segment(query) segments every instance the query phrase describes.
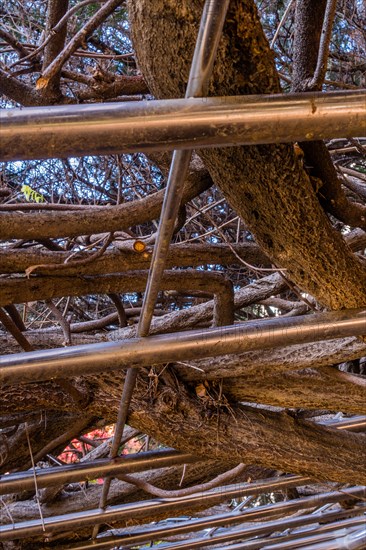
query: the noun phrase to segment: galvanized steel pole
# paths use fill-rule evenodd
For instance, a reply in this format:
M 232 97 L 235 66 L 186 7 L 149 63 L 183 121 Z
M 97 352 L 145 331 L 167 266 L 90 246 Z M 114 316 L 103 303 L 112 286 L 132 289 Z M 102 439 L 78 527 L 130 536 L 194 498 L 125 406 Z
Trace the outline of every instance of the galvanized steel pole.
M 179 360 L 192 360 L 205 357 L 215 357 L 226 354 L 239 353 L 256 349 L 269 349 L 281 346 L 333 339 L 342 337 L 366 335 L 366 309 L 353 309 L 285 318 L 281 317 L 247 322 L 229 326 L 159 335 L 142 338 L 134 338 L 116 342 L 94 344 L 0 356 L 0 384 L 4 385 L 78 376 L 112 370 L 119 370 L 130 366 L 138 367 L 173 362 L 179 356 Z
M 52 158 L 161 150 L 186 149 L 247 144 L 279 143 L 364 135 L 366 130 L 366 90 L 359 91 L 246 96 L 149 101 L 84 105 L 74 105 L 17 109 L 3 109 L 0 113 L 0 161 Z
M 268 522 L 258 522 L 258 526 L 253 525 L 243 526 L 240 530 L 235 526 L 225 531 L 227 537 L 233 542 L 233 533 L 236 533 L 238 539 L 244 539 L 240 544 L 232 544 L 225 546 L 225 550 L 259 550 L 263 548 L 270 550 L 282 550 L 286 548 L 293 550 L 295 542 L 302 545 L 306 537 L 313 535 L 316 541 L 328 539 L 334 531 L 344 533 L 347 528 L 351 535 L 355 534 L 355 529 L 364 525 L 365 521 L 363 516 L 357 517 L 351 517 L 355 510 L 344 511 L 332 512 L 322 514 L 302 514 L 298 517 L 286 517 Z M 96 540 L 71 544 L 61 550 L 102 550 L 110 550 L 121 545 L 124 541 L 122 536 L 104 536 Z M 177 525 L 160 527 L 160 534 L 156 528 L 153 536 L 162 539 L 176 535 L 176 531 L 189 533 L 189 524 L 180 523 Z M 190 539 L 182 542 L 174 542 L 156 547 L 168 550 L 191 550 Z M 214 545 L 215 540 L 210 537 L 202 537 L 198 540 Z M 206 522 L 202 521 L 203 527 L 209 528 L 213 518 L 208 517 Z M 276 533 L 288 530 L 289 534 L 271 536 L 271 530 Z M 336 546 L 333 550 L 350 549 L 351 546 Z M 131 539 L 135 542 L 139 535 L 131 534 Z M 316 527 L 308 528 L 311 523 L 319 523 Z M 311 550 L 318 550 L 318 547 L 311 546 Z M 141 533 L 141 539 L 145 535 L 145 531 Z M 220 543 L 225 542 L 220 535 Z M 241 521 L 239 516 L 236 522 Z M 299 531 L 302 526 L 305 530 Z M 131 542 L 126 538 L 126 543 Z M 329 546 L 324 549 L 330 550 Z M 198 539 L 193 539 L 195 543 Z M 186 525 L 187 529 L 183 530 Z
M 36 520 L 25 521 L 0 527 L 0 540 L 11 540 L 43 535 L 46 537 L 53 533 L 61 532 L 65 530 L 75 530 L 97 523 L 107 523 L 123 519 L 147 517 L 153 513 L 157 515 L 169 511 L 173 512 L 186 507 L 201 503 L 203 499 L 207 507 L 221 499 L 224 494 L 228 499 L 250 495 L 257 495 L 266 491 L 279 490 L 296 486 L 296 484 L 307 483 L 309 479 L 301 476 L 290 476 L 258 482 L 238 484 L 221 487 L 207 492 L 203 495 L 199 493 L 178 498 L 157 498 L 136 503 L 111 506 L 104 511 L 94 509 L 57 516 Z M 352 496 L 364 499 L 366 494 L 366 488 L 362 486 L 348 487 L 346 491 L 334 491 L 270 505 L 249 509 L 237 514 L 237 518 L 244 522 L 266 517 L 269 511 L 282 514 L 308 508 L 319 506 L 323 504 L 341 502 L 347 500 Z M 202 546 L 210 545 L 213 540 L 220 542 L 221 535 L 214 535 L 210 538 L 200 539 Z M 301 518 L 288 518 L 288 527 L 297 525 L 302 523 Z M 269 522 L 262 527 L 263 532 L 270 532 L 272 527 Z M 233 534 L 227 540 L 238 538 Z M 199 547 L 199 544 L 193 545 L 186 548 Z M 353 515 L 350 510 L 343 513 Z M 340 511 L 332 513 L 338 516 Z M 316 516 L 312 515 L 312 523 Z
M 137 329 L 137 337 L 143 337 L 148 336 L 156 300 L 160 289 L 170 242 L 172 237 L 183 193 L 184 184 L 191 157 L 191 150 L 180 151 L 174 151 L 162 208 L 156 244 L 155 245 L 140 317 Z M 229 3 L 229 0 L 206 0 L 202 15 L 186 92 L 186 98 L 207 95 L 209 79 L 211 74 Z M 130 368 L 127 373 L 123 387 L 114 435 L 110 453 L 110 459 L 116 457 L 127 418 L 129 408 L 137 378 L 137 368 Z M 105 480 L 100 501 L 100 509 L 105 508 L 112 477 L 108 476 Z M 98 526 L 94 526 L 93 537 L 98 533 Z
M 112 473 L 115 476 L 145 471 L 152 469 L 169 467 L 174 465 L 191 463 L 199 461 L 199 457 L 195 457 L 188 453 L 181 453 L 172 449 L 164 450 L 160 451 L 152 451 L 125 456 L 112 459 L 108 458 L 95 460 L 88 462 L 69 464 L 54 467 L 23 471 L 0 476 L 0 495 L 9 494 L 24 491 L 31 491 L 35 488 L 34 484 L 36 475 L 37 485 L 38 489 L 52 486 L 58 484 L 66 484 L 86 480 L 90 480 L 102 477 Z
M 149 331 L 154 308 L 165 266 L 169 246 L 173 233 L 182 197 L 184 184 L 192 152 L 190 149 L 183 151 L 174 151 L 162 209 L 156 244 L 154 250 L 140 319 L 137 331 L 138 336 L 147 336 Z M 206 0 L 192 63 L 185 98 L 207 96 L 209 82 L 212 72 L 213 66 L 227 11 L 229 4 L 229 0 Z

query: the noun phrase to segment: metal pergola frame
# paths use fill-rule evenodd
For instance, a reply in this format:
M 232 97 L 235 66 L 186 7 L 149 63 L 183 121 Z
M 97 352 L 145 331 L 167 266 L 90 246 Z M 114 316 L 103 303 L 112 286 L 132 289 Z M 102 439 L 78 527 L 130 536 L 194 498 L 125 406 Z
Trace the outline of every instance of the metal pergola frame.
M 356 91 L 328 92 L 324 94 L 317 92 L 286 94 L 176 99 L 89 105 L 75 105 L 25 108 L 21 110 L 4 110 L 0 114 L 0 161 L 28 160 L 74 156 L 114 154 L 168 150 L 294 142 L 328 139 L 353 135 L 366 136 L 366 89 Z
M 3 111 L 0 115 L 0 161 L 5 161 L 156 150 L 174 150 L 157 239 L 136 338 L 119 342 L 79 346 L 0 357 L 0 383 L 5 384 L 45 380 L 129 367 L 122 394 L 115 434 L 109 458 L 88 464 L 51 468 L 38 472 L 21 472 L 0 478 L 0 494 L 34 488 L 35 475 L 39 487 L 95 477 L 96 473 L 106 476 L 99 509 L 36 521 L 11 524 L 0 529 L 0 541 L 52 533 L 85 525 L 104 523 L 131 514 L 141 517 L 145 511 L 180 510 L 187 502 L 202 499 L 202 493 L 176 499 L 159 499 L 106 508 L 111 476 L 157 467 L 192 462 L 198 460 L 188 453 L 167 450 L 116 459 L 139 367 L 171 361 L 178 353 L 183 360 L 321 340 L 366 334 L 366 309 L 333 312 L 282 319 L 275 319 L 217 328 L 148 337 L 150 324 L 181 199 L 183 184 L 193 148 L 306 141 L 362 134 L 366 129 L 366 91 L 216 98 L 207 98 L 208 86 L 229 0 L 206 0 L 185 99 L 140 102 L 136 104 L 74 105 Z M 316 523 L 315 533 L 308 536 L 312 548 L 322 549 L 330 528 L 318 524 L 329 520 L 344 528 L 344 537 L 349 537 L 349 548 L 360 548 L 364 541 L 364 532 L 360 530 L 362 509 L 357 507 L 350 510 L 323 512 L 269 521 L 259 527 L 244 527 L 221 534 L 160 546 L 164 548 L 195 548 L 247 538 L 243 546 L 234 544 L 227 548 L 261 548 L 269 542 L 268 548 L 279 548 L 275 539 L 251 540 L 257 536 Z M 286 502 L 189 522 L 169 528 L 147 526 L 139 535 L 102 539 L 95 527 L 92 542 L 71 546 L 75 549 L 112 548 L 116 543 L 137 544 L 153 538 L 241 522 L 281 511 L 302 510 L 366 495 L 364 486 Z M 298 486 L 312 480 L 301 476 L 288 476 L 270 480 L 224 487 L 205 492 L 204 500 L 215 502 L 218 491 L 230 498 Z M 333 425 L 340 429 L 365 429 L 366 417 L 358 418 Z M 306 535 L 301 533 L 284 534 L 279 544 L 289 544 L 294 538 L 306 540 Z

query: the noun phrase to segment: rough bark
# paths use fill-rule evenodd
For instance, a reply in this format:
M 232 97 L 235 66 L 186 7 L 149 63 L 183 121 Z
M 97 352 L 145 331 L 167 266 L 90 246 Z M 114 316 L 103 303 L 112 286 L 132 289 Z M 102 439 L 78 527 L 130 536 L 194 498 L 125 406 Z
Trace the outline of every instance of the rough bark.
M 296 417 L 291 411 L 276 412 L 253 406 L 242 407 L 236 402 L 243 400 L 284 407 L 319 407 L 354 412 L 364 412 L 362 378 L 341 377 L 335 370 L 318 368 L 365 355 L 366 347 L 361 341 L 348 339 L 192 362 L 192 367 L 176 363 L 173 367 L 178 379 L 154 369 L 140 372 L 129 423 L 164 443 L 205 458 L 218 458 L 223 464 L 243 461 L 328 480 L 366 484 L 364 454 L 365 436 L 322 427 Z M 207 151 L 200 153 L 213 178 L 253 232 L 266 255 L 261 257 L 266 266 L 271 262 L 288 270 L 286 276 L 327 306 L 334 308 L 361 306 L 366 302 L 366 270 L 332 227 L 322 209 L 306 172 L 290 146 L 259 146 Z M 157 97 L 175 97 L 184 94 L 192 50 L 204 0 L 130 0 L 130 8 L 139 61 L 149 87 Z M 80 421 L 92 422 L 95 417 L 115 421 L 125 374 L 120 372 L 70 381 L 86 398 L 81 405 L 67 386 L 50 383 L 8 388 L 0 394 L 8 422 L 17 410 L 23 414 L 15 423 L 42 409 L 50 420 L 47 430 L 31 433 L 32 448 L 36 454 L 53 444 L 56 436 Z M 210 90 L 211 95 L 279 92 L 279 85 L 273 60 L 251 0 L 232 0 Z M 43 269 L 43 277 L 2 279 L 3 304 L 73 294 L 137 290 L 142 287 L 135 274 L 119 276 L 121 270 L 146 268 L 151 256 L 148 250 L 146 258 L 125 252 L 107 254 L 88 266 L 70 267 L 55 278 L 53 270 Z M 0 233 L 3 238 L 45 239 L 118 230 L 159 217 L 163 191 L 138 202 L 100 209 L 92 208 L 77 212 L 2 213 L 0 224 Z M 152 333 L 188 328 L 195 324 L 211 322 L 215 303 L 211 302 L 188 309 L 172 313 L 154 321 Z M 239 308 L 264 300 L 287 289 L 286 283 L 277 273 L 239 290 L 233 306 Z M 9 443 L 16 451 L 3 468 L 29 467 L 29 455 L 24 430 L 19 429 Z M 175 246 L 169 261 L 183 267 L 201 265 L 219 257 L 198 248 L 180 257 Z M 51 258 L 50 254 L 21 250 L 12 267 L 5 252 L 2 256 L 5 274 L 29 267 L 39 253 L 40 263 Z M 188 200 L 213 183 L 208 171 L 191 169 L 183 200 Z M 202 379 L 216 380 L 221 377 L 225 381 L 208 384 L 206 395 L 199 397 L 194 390 Z M 135 328 L 125 328 L 113 333 L 110 339 L 133 336 Z M 106 335 L 100 333 L 94 337 L 77 337 L 84 342 L 106 339 Z M 42 337 L 34 333 L 27 336 L 32 345 L 41 344 Z M 228 285 L 219 283 L 214 289 L 229 297 Z M 54 348 L 59 337 L 55 332 L 44 345 Z M 207 281 L 200 279 L 194 289 L 207 291 Z M 224 260 L 220 249 L 220 261 L 235 263 L 231 251 Z M 56 253 L 54 263 L 63 262 L 65 255 Z M 29 517 L 35 517 L 35 506 L 29 506 Z M 22 513 L 21 505 L 16 505 L 13 514 Z M 317 371 L 296 371 L 316 366 Z M 82 274 L 89 278 L 74 278 Z M 83 504 L 77 496 L 78 507 Z M 116 276 L 105 276 L 112 271 Z M 22 88 L 16 90 L 19 98 Z
M 295 16 L 296 26 L 296 32 L 294 36 L 293 68 L 292 75 L 292 89 L 295 91 L 303 91 L 304 85 L 313 77 L 318 58 L 318 53 L 321 33 L 327 0 L 304 0 L 296 3 L 296 12 Z
M 206 416 L 202 409 L 202 404 L 198 398 L 193 398 L 181 385 L 160 387 L 159 402 L 154 401 L 153 393 L 146 394 L 146 389 L 140 378 L 129 422 L 146 432 L 157 435 L 162 441 L 166 438 L 178 449 L 190 449 L 198 456 L 219 456 L 224 460 L 231 459 L 264 466 L 276 464 L 277 469 L 309 475 L 318 479 L 338 480 L 342 479 L 365 484 L 365 460 L 363 449 L 366 439 L 364 435 L 348 433 L 344 434 L 334 429 L 324 428 L 305 421 L 301 421 L 284 412 L 274 413 L 265 410 L 238 406 L 226 407 L 224 402 L 214 402 L 207 407 Z M 103 377 L 107 387 L 109 387 L 108 377 Z M 157 431 L 157 421 L 160 425 Z M 325 472 L 324 467 L 325 462 L 327 467 Z M 163 425 L 160 418 L 164 418 Z
M 31 87 L 9 73 L 0 68 L 0 93 L 3 94 L 15 102 L 25 106 L 42 106 L 49 105 L 49 100 L 45 98 L 38 92 Z
M 324 82 L 321 78 L 318 82 L 311 83 L 316 71 L 322 32 L 323 20 L 327 2 L 323 0 L 315 2 L 311 0 L 304 0 L 296 4 L 294 44 L 294 58 L 292 78 L 292 92 L 302 92 L 312 90 L 321 90 Z M 323 181 L 319 195 L 319 199 L 324 209 L 346 224 L 366 229 L 366 206 L 348 200 L 343 190 L 335 167 L 324 142 L 320 141 L 301 142 L 307 164 L 312 167 L 311 174 Z
M 45 32 L 47 38 L 51 33 L 52 36 L 45 48 L 44 53 L 42 71 L 43 71 L 51 64 L 64 47 L 67 31 L 67 27 L 66 22 L 56 33 L 52 30 L 60 21 L 67 11 L 68 7 L 68 0 L 49 0 L 47 7 L 47 14 Z M 60 81 L 60 74 L 58 73 L 48 82 L 47 95 L 52 95 L 61 100 Z
M 320 205 L 307 174 L 298 161 L 290 145 L 214 149 L 199 152 L 209 170 L 215 183 L 219 186 L 230 203 L 241 216 L 255 236 L 258 243 L 276 265 L 287 268 L 289 277 L 304 290 L 315 296 L 321 303 L 331 308 L 356 307 L 366 303 L 366 268 L 344 245 L 339 234 L 334 231 Z M 134 42 L 140 67 L 149 86 L 156 98 L 183 96 L 203 2 L 199 0 L 186 0 L 178 4 L 164 1 L 139 0 L 128 2 Z M 260 24 L 254 2 L 236 0 L 231 2 L 211 85 L 211 95 L 231 95 L 253 93 L 273 93 L 281 91 L 272 55 Z
M 125 273 L 120 273 L 96 277 L 85 277 L 76 279 L 72 277 L 42 277 L 32 276 L 28 279 L 14 277 L 3 281 L 0 292 L 0 305 L 28 302 L 36 300 L 50 300 L 56 297 L 71 296 L 78 296 L 90 294 L 103 294 L 137 292 L 141 292 L 145 289 L 148 273 L 147 271 L 133 271 Z M 185 292 L 198 291 L 215 294 L 215 306 L 214 310 L 216 319 L 227 320 L 218 324 L 232 324 L 234 312 L 232 283 L 217 273 L 191 270 L 180 271 L 166 271 L 161 283 L 161 290 L 176 290 Z
M 355 338 L 343 338 L 343 339 L 324 341 L 307 344 L 290 346 L 268 350 L 262 350 L 234 355 L 227 355 L 214 359 L 203 359 L 195 361 L 194 366 L 200 370 L 193 369 L 181 364 L 179 366 L 179 376 L 186 381 L 195 381 L 203 379 L 213 380 L 221 378 L 240 377 L 257 377 L 262 380 L 268 376 L 278 376 L 287 371 L 292 371 L 330 366 L 350 360 L 362 357 L 366 354 L 366 344 Z
M 154 194 L 143 198 L 138 201 L 127 202 L 117 206 L 87 209 L 76 212 L 61 212 L 57 211 L 49 212 L 2 212 L 0 220 L 0 239 L 44 239 L 91 234 L 121 230 L 159 218 L 164 195 L 164 189 Z M 212 185 L 212 180 L 206 169 L 197 170 L 192 166 L 186 181 L 182 200 L 184 204 L 207 189 Z
M 207 301 L 206 303 L 169 313 L 160 319 L 156 319 L 151 327 L 150 334 L 154 334 L 166 332 L 172 332 L 176 330 L 184 330 L 196 325 L 210 321 L 212 314 L 214 305 L 214 301 Z M 272 295 L 277 294 L 284 290 L 287 286 L 284 280 L 278 273 L 276 273 L 252 283 L 239 290 L 234 296 L 234 309 L 239 309 L 251 304 L 255 303 Z M 130 327 L 125 329 L 117 330 L 110 334 L 110 339 L 115 340 L 123 338 L 130 338 L 136 336 L 136 327 Z
M 258 374 L 252 377 L 228 378 L 224 380 L 222 388 L 224 393 L 230 401 L 263 403 L 272 406 L 325 410 L 329 408 L 334 411 L 341 411 L 345 413 L 365 415 L 366 411 L 366 378 L 348 374 L 348 378 L 343 377 L 344 373 L 330 367 L 321 369 L 290 371 L 272 375 L 268 373 L 259 380 Z
M 195 396 L 176 380 L 172 383 L 169 377 L 164 379 L 164 374 L 153 378 L 140 372 L 137 389 L 134 396 L 128 424 L 182 451 L 189 449 L 192 454 L 203 457 L 219 458 L 225 462 L 235 462 L 254 463 L 260 466 L 279 469 L 283 471 L 308 475 L 316 479 L 365 484 L 365 459 L 363 451 L 366 439 L 364 435 L 349 433 L 319 426 L 311 422 L 299 419 L 286 412 L 272 412 L 263 408 L 245 407 L 229 402 L 221 392 L 210 387 L 206 400 Z M 103 373 L 95 377 L 88 377 L 89 387 L 94 400 L 84 408 L 83 415 L 103 417 L 106 423 L 113 420 L 118 408 L 124 375 Z
M 151 263 L 152 247 L 148 245 L 143 254 L 136 252 L 132 245 L 134 241 L 127 244 L 116 241 L 112 246 L 115 250 L 108 250 L 100 257 L 84 265 L 70 266 L 59 271 L 41 266 L 51 264 L 60 265 L 65 261 L 71 253 L 46 251 L 40 248 L 0 250 L 0 273 L 6 274 L 15 273 L 24 273 L 29 267 L 38 265 L 37 274 L 50 275 L 56 273 L 61 276 L 96 275 L 123 271 L 148 269 Z M 270 267 L 270 261 L 255 243 L 243 243 L 230 245 L 224 244 L 174 244 L 170 246 L 166 265 L 167 269 L 174 267 L 194 267 L 207 264 L 214 264 L 226 266 L 240 264 L 233 251 L 246 262 L 254 266 Z M 74 259 L 88 259 L 92 253 L 86 252 Z

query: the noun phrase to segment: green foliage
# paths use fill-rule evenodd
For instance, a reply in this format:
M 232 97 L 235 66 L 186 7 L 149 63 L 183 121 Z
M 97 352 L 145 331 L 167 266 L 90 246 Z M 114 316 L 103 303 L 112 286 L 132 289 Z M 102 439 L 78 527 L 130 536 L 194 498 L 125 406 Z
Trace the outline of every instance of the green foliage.
M 26 185 L 22 185 L 21 190 L 25 197 L 26 201 L 31 202 L 41 203 L 45 202 L 45 200 L 44 196 L 33 189 L 30 186 Z

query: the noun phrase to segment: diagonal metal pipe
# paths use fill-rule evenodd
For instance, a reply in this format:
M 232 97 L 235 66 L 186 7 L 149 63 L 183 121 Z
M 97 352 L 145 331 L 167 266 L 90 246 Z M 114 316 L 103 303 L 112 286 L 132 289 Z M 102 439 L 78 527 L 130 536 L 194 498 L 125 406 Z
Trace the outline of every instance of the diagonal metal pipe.
M 74 105 L 17 109 L 3 109 L 0 113 L 0 161 L 52 158 L 161 150 L 185 149 L 246 144 L 283 143 L 342 137 L 348 135 L 363 136 L 366 130 L 366 90 L 361 91 L 244 96 L 213 98 L 198 98 L 86 105 Z
M 200 538 L 174 543 L 158 544 L 157 548 L 169 550 L 184 549 L 190 550 L 202 542 L 198 549 L 207 546 L 215 545 L 215 536 L 219 537 L 219 542 L 225 542 L 225 537 L 229 540 L 241 539 L 245 537 L 256 537 L 268 534 L 272 531 L 290 527 L 294 528 L 315 523 L 319 521 L 325 522 L 336 521 L 337 527 L 332 523 L 333 532 L 323 536 L 332 538 L 334 533 L 338 528 L 338 521 L 350 522 L 350 516 L 360 514 L 360 510 L 355 509 L 346 511 L 333 511 L 315 515 L 305 514 L 295 519 L 287 517 L 276 520 L 270 519 L 273 512 L 269 511 L 268 516 L 269 520 L 257 527 L 253 526 L 239 528 L 235 527 L 223 533 L 206 538 Z M 211 526 L 220 528 L 235 523 L 256 518 L 240 518 L 240 513 L 236 514 L 232 513 L 232 518 L 229 514 L 218 516 L 213 516 L 198 520 L 191 520 L 167 527 L 147 527 L 144 533 L 134 535 L 122 534 L 118 537 L 114 537 L 116 545 L 135 545 L 145 543 L 151 540 L 163 539 L 207 528 Z M 261 540 L 253 542 L 247 540 L 243 542 L 241 548 L 245 550 L 254 548 L 258 549 L 267 548 L 268 541 Z M 305 539 L 304 533 L 301 537 L 292 537 L 290 544 L 286 545 L 286 536 L 282 542 L 283 546 L 276 546 L 277 550 L 284 548 L 292 549 L 294 542 Z M 352 527 L 364 526 L 365 519 L 361 518 L 353 518 Z M 83 545 L 71 546 L 75 550 L 84 550 Z M 256 514 L 259 508 L 255 508 Z
M 366 335 L 366 308 L 337 311 L 286 318 L 274 318 L 247 322 L 228 326 L 123 340 L 118 342 L 103 343 L 54 349 L 0 356 L 0 384 L 5 385 L 85 375 L 111 370 L 119 370 L 130 366 L 138 367 L 173 362 L 179 357 L 180 361 L 238 353 L 258 349 L 266 349 L 295 344 L 352 336 Z
M 156 243 L 154 248 L 140 317 L 137 329 L 137 337 L 143 337 L 148 336 L 158 293 L 160 289 L 168 252 L 182 198 L 184 183 L 192 154 L 192 150 L 174 151 L 162 207 Z M 230 0 L 206 0 L 203 11 L 185 96 L 187 98 L 207 95 L 209 79 L 211 75 L 214 61 L 228 6 Z M 117 456 L 119 443 L 127 417 L 130 403 L 137 378 L 137 369 L 130 368 L 127 373 L 122 393 L 114 437 L 110 454 L 111 458 Z M 101 502 L 101 507 L 105 506 L 110 484 L 110 477 L 105 482 Z
M 162 208 L 156 244 L 154 250 L 140 317 L 137 329 L 137 337 L 143 337 L 148 336 L 156 301 L 161 284 L 170 242 L 172 237 L 182 198 L 184 185 L 191 157 L 191 150 L 174 151 Z M 218 45 L 230 0 L 206 0 L 204 6 L 187 86 L 186 98 L 207 95 L 209 80 L 211 76 Z M 137 368 L 130 368 L 127 373 L 123 387 L 114 435 L 110 452 L 110 458 L 116 457 L 126 421 L 130 404 L 137 379 Z M 100 501 L 100 508 L 105 509 L 112 477 L 108 476 L 105 480 Z M 98 533 L 98 526 L 94 526 L 93 537 Z
M 192 150 L 174 151 L 171 164 L 161 215 L 156 243 L 154 250 L 140 319 L 137 331 L 138 336 L 148 336 L 154 308 L 166 262 L 169 246 L 173 233 L 182 198 L 184 183 L 189 166 Z M 185 98 L 201 97 L 207 95 L 209 85 L 217 50 L 230 0 L 206 0 L 204 7 L 186 91 Z
M 225 546 L 225 550 L 293 550 L 297 549 L 308 550 L 365 550 L 366 530 L 363 528 L 365 524 L 365 517 L 361 517 L 342 521 L 335 518 L 333 522 L 319 528 L 314 531 L 298 533 L 292 536 L 261 539 L 256 541 L 248 541 L 232 545 Z M 168 546 L 158 545 L 156 550 L 183 550 L 173 544 Z M 318 520 L 325 521 L 331 520 L 331 518 L 321 516 Z M 309 516 L 304 516 L 306 520 Z M 305 520 L 304 525 L 308 525 Z

